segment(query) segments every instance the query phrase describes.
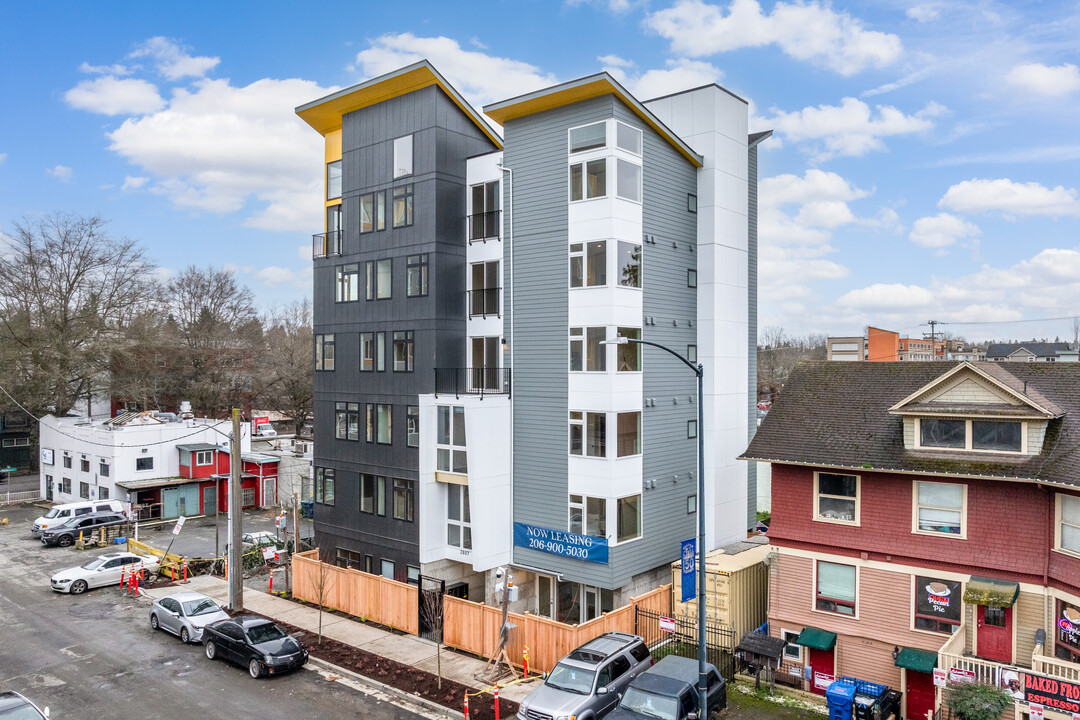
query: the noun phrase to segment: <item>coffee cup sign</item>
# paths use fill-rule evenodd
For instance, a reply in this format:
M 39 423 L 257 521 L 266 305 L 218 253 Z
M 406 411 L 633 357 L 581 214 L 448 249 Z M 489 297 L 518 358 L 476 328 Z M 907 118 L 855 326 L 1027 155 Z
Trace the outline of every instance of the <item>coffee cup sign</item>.
M 1080 610 L 1071 606 L 1065 605 L 1062 609 L 1062 615 L 1058 621 L 1058 626 L 1063 636 L 1062 639 L 1071 644 L 1076 645 L 1080 644 Z

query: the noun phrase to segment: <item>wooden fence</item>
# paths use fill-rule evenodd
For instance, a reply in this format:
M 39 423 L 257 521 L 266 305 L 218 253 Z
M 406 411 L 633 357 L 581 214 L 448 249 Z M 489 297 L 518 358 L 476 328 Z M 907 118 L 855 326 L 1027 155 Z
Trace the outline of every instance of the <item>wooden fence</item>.
M 549 672 L 560 659 L 579 646 L 603 633 L 615 631 L 634 634 L 635 630 L 635 607 L 670 616 L 671 586 L 665 585 L 637 598 L 631 598 L 630 604 L 581 625 L 570 625 L 529 614 L 508 613 L 508 619 L 515 627 L 511 630 L 507 653 L 511 661 L 518 665 L 522 664 L 524 647 L 528 647 L 530 671 Z M 444 644 L 488 658 L 497 650 L 499 628 L 501 621 L 501 609 L 448 596 L 444 596 Z
M 340 610 L 354 616 L 370 620 L 414 635 L 418 633 L 418 587 L 352 569 L 342 568 L 318 561 L 318 550 L 292 554 L 293 582 L 293 597 L 318 605 L 320 585 L 323 590 L 322 606 Z

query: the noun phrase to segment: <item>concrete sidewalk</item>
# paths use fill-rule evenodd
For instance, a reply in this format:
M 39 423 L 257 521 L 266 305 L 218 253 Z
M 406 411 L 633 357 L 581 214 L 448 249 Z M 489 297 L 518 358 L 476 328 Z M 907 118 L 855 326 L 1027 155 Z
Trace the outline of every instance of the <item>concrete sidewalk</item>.
M 435 674 L 438 662 L 436 643 L 415 636 L 396 634 L 334 614 L 323 612 L 322 633 L 326 637 Z M 316 633 L 319 627 L 319 613 L 317 609 L 244 586 L 244 608 L 250 611 Z M 476 689 L 482 689 L 488 686 L 476 678 L 485 671 L 487 661 L 444 649 L 441 660 L 443 677 Z M 144 588 L 141 593 L 155 600 L 182 591 L 200 592 L 223 604 L 228 603 L 228 584 L 224 579 L 206 575 L 193 577 L 187 585 Z M 500 697 L 518 702 L 540 685 L 539 678 L 533 681 L 514 684 L 500 689 Z

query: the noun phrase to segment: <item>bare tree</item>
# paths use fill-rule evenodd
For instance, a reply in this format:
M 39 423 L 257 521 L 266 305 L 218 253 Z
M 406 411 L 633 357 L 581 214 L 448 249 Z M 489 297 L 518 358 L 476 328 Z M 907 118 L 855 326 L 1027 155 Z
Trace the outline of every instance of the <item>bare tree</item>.
M 320 558 L 317 567 L 314 583 L 314 589 L 319 609 L 318 644 L 321 646 L 323 621 L 323 612 L 326 601 L 334 587 L 336 580 L 336 575 L 331 566 Z
M 295 433 L 299 435 L 313 408 L 312 312 L 310 303 L 306 299 L 291 304 L 269 315 L 264 321 L 264 345 L 259 366 L 259 392 L 257 397 L 261 408 L 278 412 L 292 419 Z M 324 351 L 323 361 L 333 367 L 333 345 L 329 344 Z
M 437 667 L 438 689 L 442 689 L 441 660 L 441 650 L 443 639 L 444 618 L 443 613 L 443 596 L 438 589 L 424 589 L 422 582 L 419 589 L 420 595 L 420 611 L 421 619 L 427 630 L 426 635 L 437 643 Z
M 758 393 L 760 398 L 781 390 L 788 376 L 798 363 L 804 360 L 824 360 L 827 356 L 827 337 L 819 333 L 811 333 L 801 337 L 788 335 L 781 326 L 767 326 L 760 331 L 757 351 L 758 367 Z

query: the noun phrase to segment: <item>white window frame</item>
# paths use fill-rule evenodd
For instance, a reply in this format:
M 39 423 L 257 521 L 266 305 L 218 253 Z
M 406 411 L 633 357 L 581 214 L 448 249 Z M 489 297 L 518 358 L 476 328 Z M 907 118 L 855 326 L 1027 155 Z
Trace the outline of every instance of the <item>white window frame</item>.
M 456 474 L 460 476 L 469 474 L 467 470 L 463 473 L 454 470 L 455 465 L 454 458 L 455 454 L 460 453 L 465 455 L 465 466 L 468 467 L 468 425 L 464 406 L 446 405 L 438 405 L 436 409 L 436 472 Z M 442 407 L 448 408 L 449 420 L 448 419 L 449 443 L 439 443 L 438 420 L 438 415 Z M 455 408 L 460 408 L 462 412 L 462 421 L 466 423 L 466 430 L 465 445 L 458 445 L 454 444 L 455 432 Z M 440 468 L 439 450 L 446 451 L 449 464 L 447 469 Z
M 615 192 L 614 197 L 626 201 L 641 205 L 643 192 L 643 168 L 641 164 L 628 159 L 617 157 L 615 160 Z M 637 168 L 636 197 L 630 197 L 622 194 L 619 178 L 619 163 L 624 163 Z
M 612 156 L 604 155 L 599 157 L 583 158 L 571 156 L 574 160 L 567 164 L 567 188 L 568 192 L 567 199 L 569 203 L 579 203 L 606 199 L 615 196 L 611 191 L 614 179 L 611 170 L 612 162 L 608 162 Z M 589 163 L 603 162 L 605 166 L 604 172 L 605 182 L 604 194 L 600 195 L 590 195 L 587 178 Z M 574 200 L 572 185 L 570 181 L 570 169 L 575 166 L 581 166 L 582 197 Z
M 471 553 L 474 547 L 474 540 L 472 536 L 471 509 L 468 493 L 469 489 L 467 485 L 445 484 L 447 490 L 446 519 L 446 527 L 454 526 L 458 527 L 459 544 L 455 545 L 450 542 L 448 529 L 446 536 L 446 546 L 458 549 L 464 553 Z M 450 501 L 449 493 L 458 493 L 460 498 L 460 518 L 456 520 L 449 518 Z M 469 547 L 465 547 L 466 529 L 469 533 Z
M 781 629 L 780 636 L 786 643 L 783 650 L 782 659 L 803 664 L 803 648 L 795 642 L 801 633 L 785 629 Z M 788 652 L 793 647 L 797 653 L 793 655 Z
M 613 504 L 615 509 L 614 517 L 615 525 L 613 536 L 613 540 L 609 541 L 609 545 L 625 545 L 633 542 L 642 540 L 644 537 L 644 530 L 643 526 L 644 520 L 643 493 L 639 492 L 624 496 L 615 499 Z M 619 541 L 618 527 L 619 517 L 619 501 L 628 499 L 634 497 L 638 497 L 638 535 Z
M 607 498 L 581 493 L 569 493 L 568 498 L 568 505 L 567 526 L 568 532 L 578 532 L 572 529 L 572 517 L 575 507 L 581 511 L 581 530 L 579 534 L 591 537 L 603 537 L 609 539 L 609 545 L 619 544 L 611 540 L 612 534 L 609 530 L 609 520 L 612 516 L 611 507 L 613 503 Z M 588 531 L 588 509 L 590 500 L 603 502 L 604 514 L 604 535 L 590 535 Z M 580 498 L 580 502 L 573 501 L 575 497 Z
M 199 450 L 194 452 L 194 465 L 198 467 L 212 466 L 214 464 L 213 451 L 211 450 Z M 209 459 L 203 463 L 202 458 L 205 455 Z
M 572 127 L 567 129 L 567 148 L 568 156 L 572 157 L 584 153 L 594 152 L 607 149 L 612 147 L 609 141 L 610 131 L 608 120 L 602 120 L 600 121 L 592 122 Z M 595 125 L 603 125 L 605 134 L 604 138 L 605 142 L 601 145 L 580 150 L 573 150 L 571 144 L 572 131 L 593 126 Z
M 928 481 L 912 480 L 912 534 L 916 534 L 937 537 L 967 540 L 968 487 L 967 483 L 943 483 L 935 481 Z M 919 512 L 920 508 L 919 497 L 919 482 L 958 486 L 962 487 L 962 501 L 960 527 L 961 532 L 957 534 L 919 529 Z M 947 511 L 954 512 L 954 508 L 938 508 Z M 934 506 L 927 505 L 927 509 L 934 509 Z
M 1028 454 L 1028 433 L 1029 423 L 1025 420 L 1017 420 L 1013 418 L 1002 418 L 996 417 L 976 418 L 980 421 L 1020 422 L 1021 446 L 1019 451 L 977 449 L 973 447 L 973 418 L 935 417 L 925 419 L 950 419 L 954 420 L 963 419 L 965 423 L 965 446 L 961 448 L 952 448 L 933 446 L 924 446 L 921 442 L 921 423 L 923 418 L 916 416 L 914 424 L 914 448 L 936 451 L 949 452 L 962 452 L 986 454 L 998 454 L 1010 456 L 1020 456 Z
M 1080 548 L 1075 550 L 1067 548 L 1062 545 L 1062 509 L 1064 498 L 1070 498 L 1080 503 L 1080 496 L 1069 495 L 1064 493 L 1055 493 L 1055 531 L 1054 550 L 1064 554 L 1076 557 L 1080 557 Z M 1076 527 L 1080 528 L 1069 523 L 1071 527 Z
M 614 135 L 615 137 L 615 148 L 623 152 L 639 157 L 641 157 L 643 152 L 643 131 L 635 126 L 619 121 L 615 121 Z M 638 137 L 638 150 L 636 151 L 626 148 L 619 144 L 618 139 L 618 135 L 620 127 L 627 128 L 636 133 Z
M 835 472 L 828 472 L 824 474 L 854 476 L 856 480 L 856 488 L 854 520 L 850 521 L 840 519 L 823 517 L 819 514 L 820 506 L 819 500 L 822 496 L 819 490 L 819 482 L 821 471 L 814 471 L 812 521 L 819 522 L 837 524 L 856 527 L 861 526 L 861 475 L 851 473 Z M 842 500 L 851 500 L 845 496 L 823 495 L 827 498 L 834 498 Z

